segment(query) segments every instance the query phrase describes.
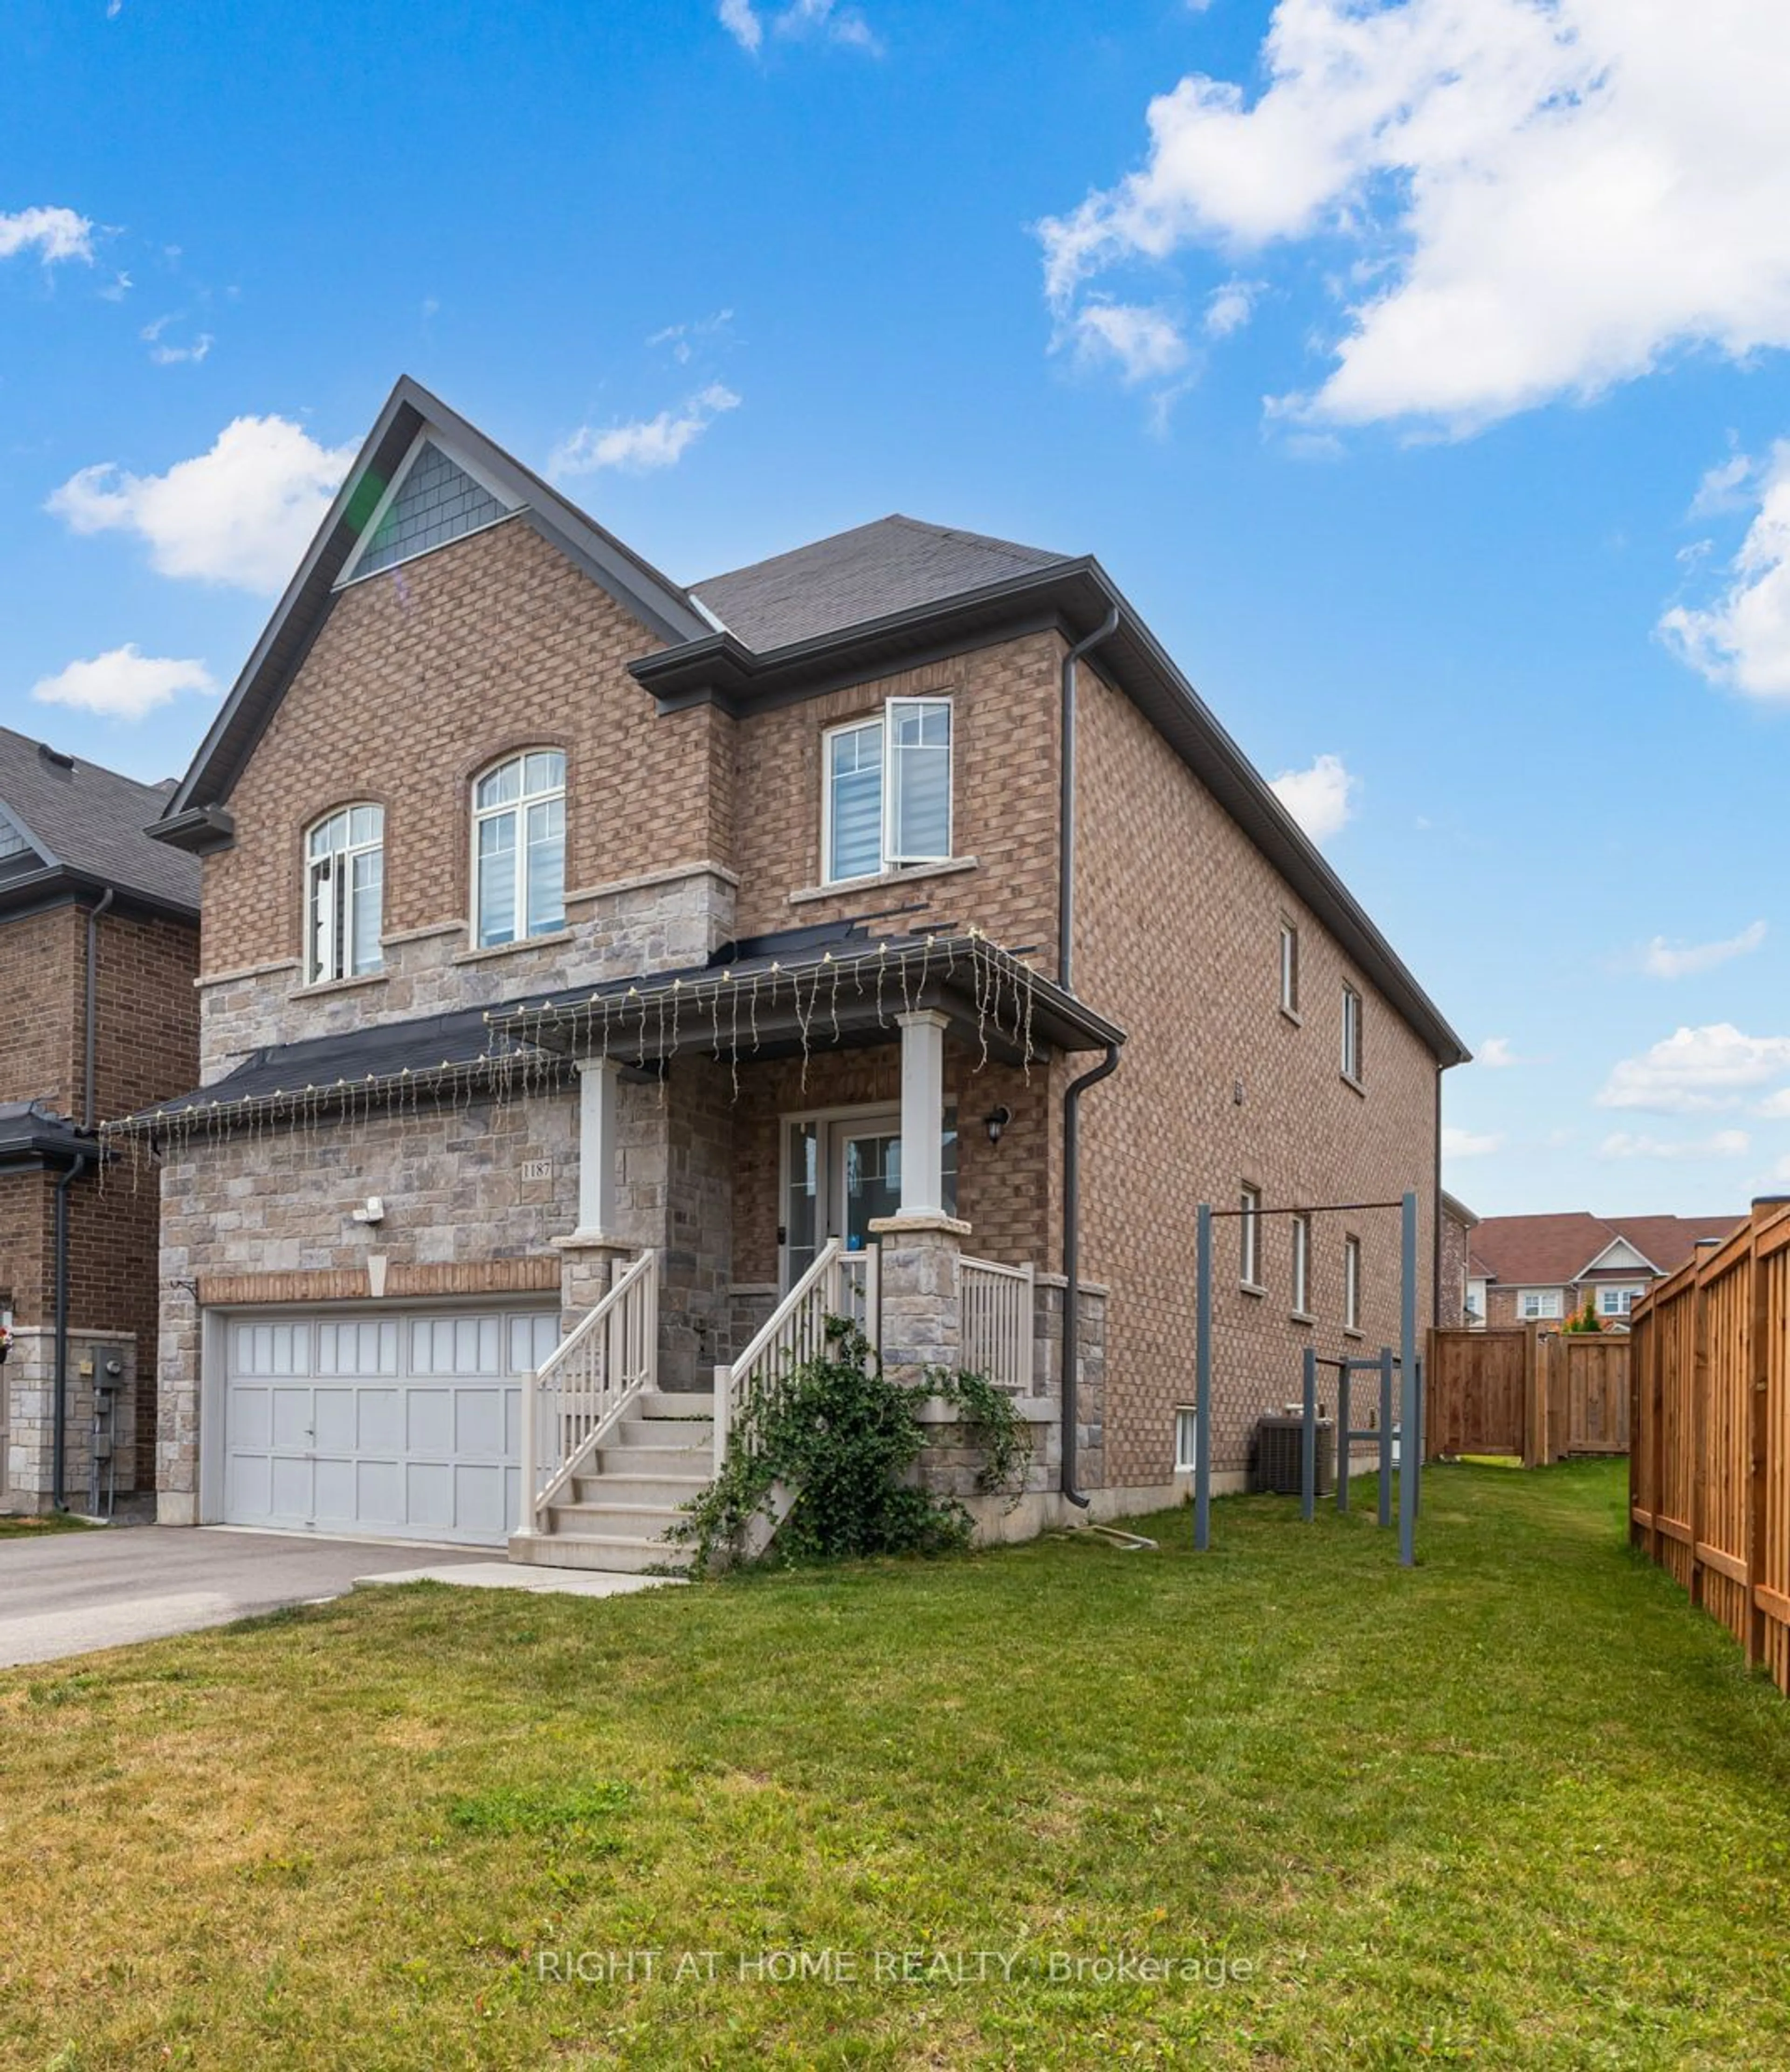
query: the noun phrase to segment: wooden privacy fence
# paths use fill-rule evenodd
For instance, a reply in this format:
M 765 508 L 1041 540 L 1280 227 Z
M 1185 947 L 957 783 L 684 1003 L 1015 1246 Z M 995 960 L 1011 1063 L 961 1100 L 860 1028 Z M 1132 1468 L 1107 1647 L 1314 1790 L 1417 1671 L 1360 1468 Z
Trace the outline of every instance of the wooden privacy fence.
M 1488 1330 L 1434 1330 L 1430 1334 L 1426 1368 L 1425 1447 L 1429 1457 L 1468 1454 L 1515 1455 L 1532 1466 L 1579 1453 L 1619 1453 L 1627 1450 L 1630 1434 L 1630 1340 L 1626 1334 L 1543 1333 L 1533 1325 Z
M 1766 1663 L 1780 1688 L 1790 1694 L 1790 1205 L 1776 1199 L 1755 1202 L 1750 1219 L 1720 1244 L 1700 1247 L 1694 1259 L 1637 1305 L 1632 1320 L 1634 1357 L 1630 1492 L 1632 1537 L 1743 1642 L 1750 1663 Z

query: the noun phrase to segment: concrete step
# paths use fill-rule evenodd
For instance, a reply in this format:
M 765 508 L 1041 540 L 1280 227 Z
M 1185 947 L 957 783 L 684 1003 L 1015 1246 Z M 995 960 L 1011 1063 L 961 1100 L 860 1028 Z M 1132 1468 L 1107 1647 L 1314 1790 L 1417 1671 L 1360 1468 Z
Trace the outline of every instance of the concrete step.
M 684 1428 L 674 1428 L 677 1437 L 660 1437 L 661 1428 L 655 1425 L 628 1437 L 616 1436 L 605 1441 L 593 1456 L 594 1472 L 648 1473 L 677 1476 L 699 1476 L 704 1482 L 712 1478 L 714 1467 L 712 1437 L 692 1444 Z
M 688 1551 L 625 1536 L 590 1533 L 555 1533 L 550 1536 L 516 1534 L 509 1540 L 510 1560 L 532 1565 L 638 1573 L 651 1570 L 688 1572 Z
M 647 1449 L 713 1453 L 714 1425 L 713 1419 L 642 1419 L 627 1416 L 612 1429 L 604 1444 L 628 1449 Z
M 656 1464 L 650 1472 L 614 1472 L 606 1466 L 600 1473 L 574 1476 L 571 1502 L 579 1506 L 604 1503 L 678 1508 L 706 1489 L 711 1478 L 706 1470 L 690 1475 L 660 1470 Z
M 714 1412 L 713 1389 L 671 1392 L 655 1390 L 641 1391 L 629 1406 L 628 1416 L 650 1420 L 702 1420 L 712 1421 Z
M 617 1499 L 604 1494 L 594 1502 L 556 1503 L 549 1507 L 549 1521 L 553 1536 L 635 1538 L 644 1542 L 662 1542 L 667 1532 L 682 1521 L 683 1515 L 677 1503 L 638 1502 Z

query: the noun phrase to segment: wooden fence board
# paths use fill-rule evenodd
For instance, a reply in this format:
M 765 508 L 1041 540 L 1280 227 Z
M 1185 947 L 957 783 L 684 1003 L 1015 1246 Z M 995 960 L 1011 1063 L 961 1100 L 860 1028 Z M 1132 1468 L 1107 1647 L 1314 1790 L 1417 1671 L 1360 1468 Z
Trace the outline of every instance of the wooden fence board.
M 1780 1689 L 1790 1694 L 1790 1207 L 1775 1201 L 1755 1202 L 1750 1221 L 1718 1247 L 1708 1248 L 1636 1306 L 1632 1328 L 1631 1535 L 1743 1645 L 1750 1662 L 1763 1663 Z

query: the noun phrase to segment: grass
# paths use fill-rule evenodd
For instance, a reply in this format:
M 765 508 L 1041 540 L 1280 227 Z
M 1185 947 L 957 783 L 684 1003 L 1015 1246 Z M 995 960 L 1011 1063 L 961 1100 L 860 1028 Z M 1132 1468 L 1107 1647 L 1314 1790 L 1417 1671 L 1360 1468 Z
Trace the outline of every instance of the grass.
M 1196 2065 L 1201 2067 L 1751 2067 L 1790 2062 L 1790 1708 L 1622 1537 L 1623 1463 L 1592 1462 L 1532 1474 L 1455 1467 L 1428 1479 L 1418 1571 L 1399 1572 L 1392 1536 L 1327 1512 L 1311 1530 L 1273 1498 L 1220 1504 L 1212 1556 L 1187 1552 L 1186 1514 L 1159 1518 L 1160 1553 L 1051 1541 L 950 1563 L 866 1566 L 595 1601 L 415 1586 L 0 1679 L 0 1874 L 11 1897 L 0 1935 L 0 2064 L 72 2071 L 150 2065 L 271 2068 Z M 1126 1951 L 1168 1973 L 1106 1976 Z
M 56 1533 L 97 1529 L 88 1520 L 64 1513 L 37 1515 L 0 1514 L 0 1540 L 38 1537 Z

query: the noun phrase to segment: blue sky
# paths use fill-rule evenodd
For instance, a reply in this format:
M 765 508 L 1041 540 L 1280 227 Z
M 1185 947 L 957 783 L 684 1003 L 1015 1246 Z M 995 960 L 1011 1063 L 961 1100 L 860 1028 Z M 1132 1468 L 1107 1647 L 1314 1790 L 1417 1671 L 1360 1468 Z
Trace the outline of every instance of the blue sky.
M 1449 1183 L 1481 1210 L 1725 1211 L 1790 1182 L 1790 920 L 1780 887 L 1790 656 L 1790 165 L 1781 134 L 1790 30 L 1776 1 L 1525 0 L 1219 0 L 1093 6 L 792 0 L 652 7 L 13 0 L 0 14 L 10 110 L 0 166 L 0 718 L 146 777 L 182 769 L 339 470 L 399 372 L 416 375 L 678 578 L 699 577 L 894 509 L 1101 557 L 1266 773 L 1306 773 L 1294 794 L 1331 857 L 1484 1062 L 1449 1075 Z

